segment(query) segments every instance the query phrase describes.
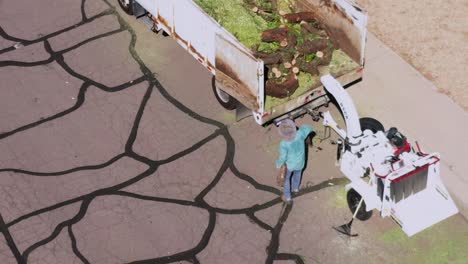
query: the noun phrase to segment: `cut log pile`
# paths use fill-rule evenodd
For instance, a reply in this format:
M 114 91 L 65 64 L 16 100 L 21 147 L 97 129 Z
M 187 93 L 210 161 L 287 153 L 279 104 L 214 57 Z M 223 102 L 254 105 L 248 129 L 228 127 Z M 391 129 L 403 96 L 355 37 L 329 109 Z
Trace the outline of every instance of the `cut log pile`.
M 299 81 L 298 74 L 319 75 L 318 67 L 329 65 L 335 48 L 324 25 L 320 23 L 315 12 L 295 12 L 295 0 L 222 0 L 216 3 L 224 4 L 223 11 L 219 11 L 221 7 L 212 0 L 195 0 L 202 8 L 209 9 L 208 13 L 214 16 L 222 26 L 226 18 L 222 14 L 229 11 L 228 5 L 232 5 L 232 11 L 239 3 L 247 14 L 242 14 L 245 22 L 254 21 L 248 29 L 251 33 L 258 32 L 259 38 L 253 45 L 247 45 L 265 64 L 265 89 L 266 95 L 278 98 L 285 98 L 291 96 L 299 86 L 304 87 Z M 228 27 L 227 30 L 239 30 L 233 33 L 242 41 L 239 27 Z M 237 15 L 240 11 L 236 7 Z M 248 38 L 250 44 L 252 38 Z M 258 22 L 260 18 L 262 23 Z
M 325 28 L 318 22 L 314 13 L 310 12 L 299 12 L 281 15 L 282 20 L 286 22 L 281 24 L 278 28 L 269 29 L 262 32 L 261 41 L 270 43 L 273 42 L 279 43 L 279 48 L 273 52 L 257 52 L 257 56 L 263 60 L 267 68 L 267 78 L 265 86 L 265 90 L 267 95 L 279 98 L 284 98 L 293 94 L 299 86 L 298 75 L 301 71 L 313 75 L 319 75 L 318 66 L 325 66 L 329 64 L 331 60 L 334 48 L 332 43 L 329 38 Z

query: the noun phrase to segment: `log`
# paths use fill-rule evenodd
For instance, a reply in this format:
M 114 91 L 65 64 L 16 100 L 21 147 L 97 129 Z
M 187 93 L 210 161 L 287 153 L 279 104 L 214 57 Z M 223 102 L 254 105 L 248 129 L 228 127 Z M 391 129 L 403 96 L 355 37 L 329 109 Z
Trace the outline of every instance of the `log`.
M 316 19 L 316 15 L 312 12 L 299 12 L 297 13 L 292 13 L 283 15 L 283 19 L 284 17 L 288 22 L 293 23 L 298 23 L 302 21 L 310 22 L 318 20 Z
M 281 27 L 279 28 L 272 29 L 264 31 L 263 31 L 261 36 L 261 40 L 265 42 L 280 42 L 288 38 L 289 29 L 286 27 Z
M 279 53 L 270 53 L 258 52 L 257 51 L 256 56 L 262 59 L 265 65 L 277 64 L 281 63 L 282 59 L 282 55 Z
M 304 33 L 302 34 L 307 33 L 318 35 L 323 37 L 327 37 L 327 35 L 326 31 L 319 29 L 318 29 L 312 25 L 304 21 L 302 22 L 301 23 L 301 28 L 306 32 L 302 32 Z
M 297 44 L 297 37 L 291 34 L 289 34 L 287 38 L 287 44 L 286 48 L 288 48 L 295 47 Z
M 273 80 L 269 80 L 266 82 L 265 89 L 267 95 L 279 98 L 284 98 L 290 96 L 288 95 L 292 95 L 299 86 L 299 83 L 295 75 L 296 74 L 290 74 L 283 83 L 278 83 Z
M 298 67 L 301 71 L 309 73 L 313 75 L 319 75 L 319 72 L 317 68 L 319 62 L 320 61 L 315 59 L 311 62 L 307 62 L 304 57 L 301 57 L 297 59 L 297 65 Z
M 298 51 L 304 54 L 316 53 L 318 51 L 327 48 L 328 44 L 327 45 L 327 40 L 323 39 L 319 40 L 309 40 L 305 41 L 302 45 L 298 45 L 297 48 Z
M 330 49 L 325 49 L 323 52 L 323 57 L 318 60 L 317 66 L 326 66 L 330 64 L 332 58 L 333 52 L 333 48 L 328 48 Z
M 272 71 L 274 74 L 276 78 L 280 78 L 282 76 L 282 72 L 277 68 L 275 66 L 272 70 Z

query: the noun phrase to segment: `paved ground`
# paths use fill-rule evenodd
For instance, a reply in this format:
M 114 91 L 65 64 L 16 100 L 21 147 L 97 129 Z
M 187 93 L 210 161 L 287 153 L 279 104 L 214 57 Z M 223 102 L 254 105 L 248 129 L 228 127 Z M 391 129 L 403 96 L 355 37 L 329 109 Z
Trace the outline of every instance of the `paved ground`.
M 339 235 L 330 228 L 350 220 L 343 189 L 344 180 L 334 165 L 335 148 L 317 139 L 310 150 L 308 166 L 304 174 L 303 187 L 293 205 L 282 205 L 274 180 L 278 141 L 276 130 L 259 127 L 250 118 L 235 124 L 232 113 L 223 111 L 211 94 L 209 74 L 170 39 L 151 33 L 131 18 L 123 18 L 112 8 L 116 4 L 98 0 L 49 1 L 33 4 L 27 1 L 0 1 L 0 121 L 0 229 L 0 263 L 295 263 L 464 263 L 468 257 L 468 222 L 458 215 L 409 239 L 392 221 L 375 216 L 367 222 L 356 222 L 352 228 L 361 235 L 351 241 Z M 321 125 L 314 123 L 317 133 L 321 135 Z M 313 123 L 306 118 L 298 122 Z

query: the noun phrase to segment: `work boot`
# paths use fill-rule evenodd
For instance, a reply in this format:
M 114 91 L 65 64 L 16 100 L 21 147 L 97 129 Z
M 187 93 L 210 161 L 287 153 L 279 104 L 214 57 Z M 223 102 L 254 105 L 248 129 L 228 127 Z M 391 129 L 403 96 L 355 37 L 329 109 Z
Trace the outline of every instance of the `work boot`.
M 288 200 L 284 194 L 281 196 L 281 199 L 284 201 L 282 202 L 289 203 L 293 200 L 291 198 L 289 199 Z

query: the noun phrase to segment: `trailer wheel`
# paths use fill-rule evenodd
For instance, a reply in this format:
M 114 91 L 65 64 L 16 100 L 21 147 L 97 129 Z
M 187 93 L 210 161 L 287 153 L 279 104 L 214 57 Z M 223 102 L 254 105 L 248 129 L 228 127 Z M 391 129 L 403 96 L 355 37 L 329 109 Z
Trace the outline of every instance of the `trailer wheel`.
M 129 15 L 133 15 L 133 1 L 135 0 L 118 0 L 118 2 L 123 11 Z
M 353 214 L 358 206 L 361 199 L 361 195 L 353 189 L 350 189 L 347 194 L 347 199 L 348 205 L 350 209 Z M 372 215 L 372 211 L 367 212 L 366 209 L 366 205 L 364 201 L 363 202 L 356 216 L 356 218 L 362 221 L 368 220 Z
M 374 133 L 378 132 L 376 131 L 380 131 L 384 132 L 384 126 L 377 120 L 373 118 L 367 117 L 363 117 L 365 118 L 360 118 L 360 122 L 361 130 L 363 131 L 367 129 L 371 130 Z
M 232 110 L 236 109 L 237 105 L 237 100 L 225 92 L 220 89 L 216 87 L 215 77 L 213 75 L 212 81 L 212 85 L 213 91 L 217 100 L 222 106 L 228 110 Z

